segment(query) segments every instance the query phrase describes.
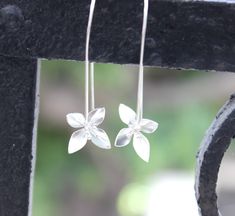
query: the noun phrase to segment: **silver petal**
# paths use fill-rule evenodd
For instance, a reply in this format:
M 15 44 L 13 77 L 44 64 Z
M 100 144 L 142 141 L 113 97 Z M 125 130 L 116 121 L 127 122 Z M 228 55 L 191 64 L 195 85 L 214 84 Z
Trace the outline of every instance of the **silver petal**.
M 134 136 L 133 142 L 133 146 L 135 150 L 139 157 L 143 159 L 143 160 L 147 162 L 149 161 L 150 151 L 150 145 L 148 140 L 143 134 L 139 133 L 135 133 Z
M 76 152 L 83 148 L 87 142 L 87 134 L 85 130 L 84 129 L 80 129 L 82 130 L 79 130 L 73 133 L 70 139 L 68 149 L 68 153 L 71 154 Z
M 118 147 L 123 147 L 129 144 L 132 138 L 133 134 L 133 130 L 129 128 L 123 128 L 118 134 L 115 141 L 115 146 Z
M 105 117 L 105 108 L 99 108 L 92 110 L 88 115 L 88 121 L 90 125 L 96 126 L 100 125 L 103 121 Z
M 119 107 L 119 114 L 121 119 L 124 123 L 128 125 L 132 123 L 136 120 L 136 114 L 132 109 L 127 106 L 123 104 L 120 104 Z
M 84 127 L 85 123 L 85 118 L 83 114 L 79 113 L 69 113 L 71 114 L 67 114 L 66 117 L 68 123 L 71 127 L 75 128 L 79 128 Z
M 101 148 L 105 149 L 109 149 L 111 148 L 111 144 L 108 136 L 105 131 L 99 128 L 95 127 L 94 126 L 90 132 L 91 134 L 91 141 L 96 145 Z
M 147 119 L 142 119 L 140 123 L 141 131 L 145 133 L 153 133 L 158 128 L 159 124 L 157 122 Z

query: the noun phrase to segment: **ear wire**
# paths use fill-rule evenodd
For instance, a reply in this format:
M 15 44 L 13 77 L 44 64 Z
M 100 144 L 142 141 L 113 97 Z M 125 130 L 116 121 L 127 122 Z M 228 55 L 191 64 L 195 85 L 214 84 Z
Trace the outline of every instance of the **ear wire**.
M 95 108 L 95 101 L 94 86 L 94 62 L 91 62 L 90 65 L 90 86 L 91 102 L 91 110 L 94 110 Z
M 86 120 L 88 118 L 89 108 L 89 71 L 89 49 L 90 39 L 91 29 L 93 18 L 95 6 L 96 0 L 91 0 L 90 8 L 89 17 L 87 28 L 86 39 L 85 58 L 85 116 Z M 94 83 L 94 79 L 91 83 L 92 87 L 91 88 L 91 97 L 93 98 L 91 104 L 92 102 L 92 106 L 94 106 L 94 89 L 93 85 Z M 94 77 L 94 76 L 91 72 L 91 79 L 95 78 Z M 91 65 L 91 69 L 93 67 L 94 69 L 94 66 Z
M 144 59 L 144 52 L 146 36 L 147 24 L 148 16 L 149 0 L 144 0 L 144 4 L 143 19 L 142 33 L 141 42 L 140 60 L 139 67 L 138 87 L 137 104 L 137 120 L 139 123 L 143 116 L 143 91 L 144 73 L 144 67 L 143 63 Z
M 89 80 L 91 85 L 90 87 L 91 99 L 91 109 L 95 108 L 94 87 L 94 63 L 90 63 L 90 71 L 89 68 L 89 49 L 90 37 L 91 29 L 93 18 L 96 1 L 97 0 L 91 0 L 90 10 L 88 24 L 87 28 L 86 41 L 85 72 L 85 114 L 86 118 L 88 117 L 89 109 Z M 143 65 L 144 57 L 144 53 L 146 36 L 147 26 L 148 12 L 149 4 L 149 0 L 144 0 L 143 20 L 142 31 L 141 41 L 140 60 L 139 67 L 138 84 L 137 105 L 137 120 L 138 122 L 142 119 L 143 115 L 143 93 L 144 71 L 144 63 Z

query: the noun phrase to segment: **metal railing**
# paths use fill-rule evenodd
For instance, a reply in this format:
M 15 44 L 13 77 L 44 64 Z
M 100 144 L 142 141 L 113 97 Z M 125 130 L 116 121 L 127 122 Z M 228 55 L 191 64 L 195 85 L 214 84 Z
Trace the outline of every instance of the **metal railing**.
M 84 60 L 86 28 L 89 6 L 89 0 L 55 0 L 51 1 L 35 0 L 31 1 L 1 0 L 0 5 L 0 216 L 24 216 L 29 215 L 30 195 L 30 189 L 35 153 L 33 146 L 36 116 L 35 112 L 37 77 L 37 59 L 43 58 Z M 223 2 L 189 1 L 162 1 L 150 0 L 149 16 L 144 65 L 174 68 L 226 71 L 235 72 L 235 4 Z M 138 64 L 141 26 L 142 20 L 142 0 L 99 0 L 95 11 L 91 39 L 91 60 L 97 62 L 108 62 L 122 64 Z M 197 159 L 196 182 L 195 186 L 197 199 L 200 210 L 202 216 L 218 216 L 217 199 L 215 190 L 220 163 L 226 150 L 235 134 L 235 100 L 233 95 L 230 100 L 221 110 L 208 131 L 202 143 Z

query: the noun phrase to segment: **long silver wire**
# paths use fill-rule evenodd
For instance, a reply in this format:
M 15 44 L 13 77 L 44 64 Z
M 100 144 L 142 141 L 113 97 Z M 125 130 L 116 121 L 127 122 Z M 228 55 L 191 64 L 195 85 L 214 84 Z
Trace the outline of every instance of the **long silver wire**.
M 91 102 L 91 110 L 94 110 L 95 108 L 95 101 L 94 86 L 94 62 L 91 62 L 90 65 L 90 86 Z
M 142 33 L 141 42 L 140 60 L 139 69 L 138 86 L 137 105 L 137 120 L 138 122 L 142 119 L 143 115 L 143 91 L 144 73 L 144 67 L 143 63 L 144 57 L 144 52 L 146 36 L 147 25 L 148 15 L 149 4 L 149 0 L 144 0 L 144 4 L 143 19 Z
M 95 6 L 96 0 L 91 0 L 90 8 L 89 17 L 87 28 L 86 40 L 85 61 L 85 115 L 86 119 L 88 118 L 89 108 L 89 49 L 90 37 L 91 29 L 93 18 Z

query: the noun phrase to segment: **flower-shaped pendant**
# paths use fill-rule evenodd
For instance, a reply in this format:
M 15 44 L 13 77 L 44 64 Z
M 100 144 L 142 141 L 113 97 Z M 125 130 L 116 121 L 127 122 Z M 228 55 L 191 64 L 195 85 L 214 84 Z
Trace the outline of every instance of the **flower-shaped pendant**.
M 128 125 L 128 128 L 123 128 L 118 134 L 115 141 L 115 146 L 118 147 L 122 147 L 128 145 L 133 137 L 133 145 L 134 149 L 140 158 L 141 157 L 144 161 L 148 162 L 149 161 L 150 151 L 150 145 L 148 139 L 140 132 L 149 133 L 153 133 L 158 127 L 158 123 L 148 119 L 141 119 L 138 123 L 136 113 L 130 108 L 125 105 L 121 104 L 120 103 L 119 110 L 119 114 L 121 119 L 124 123 Z
M 110 141 L 105 131 L 97 127 L 98 126 L 102 123 L 105 117 L 105 108 L 98 108 L 89 112 L 87 119 L 85 118 L 83 114 L 79 113 L 71 113 L 66 116 L 67 117 L 67 121 L 70 126 L 74 128 L 78 128 L 80 130 L 75 131 L 72 135 L 70 139 L 68 149 L 68 153 L 71 154 L 76 152 L 83 148 L 86 144 L 88 140 L 91 140 L 91 142 L 101 148 L 106 149 L 110 149 L 111 147 Z

